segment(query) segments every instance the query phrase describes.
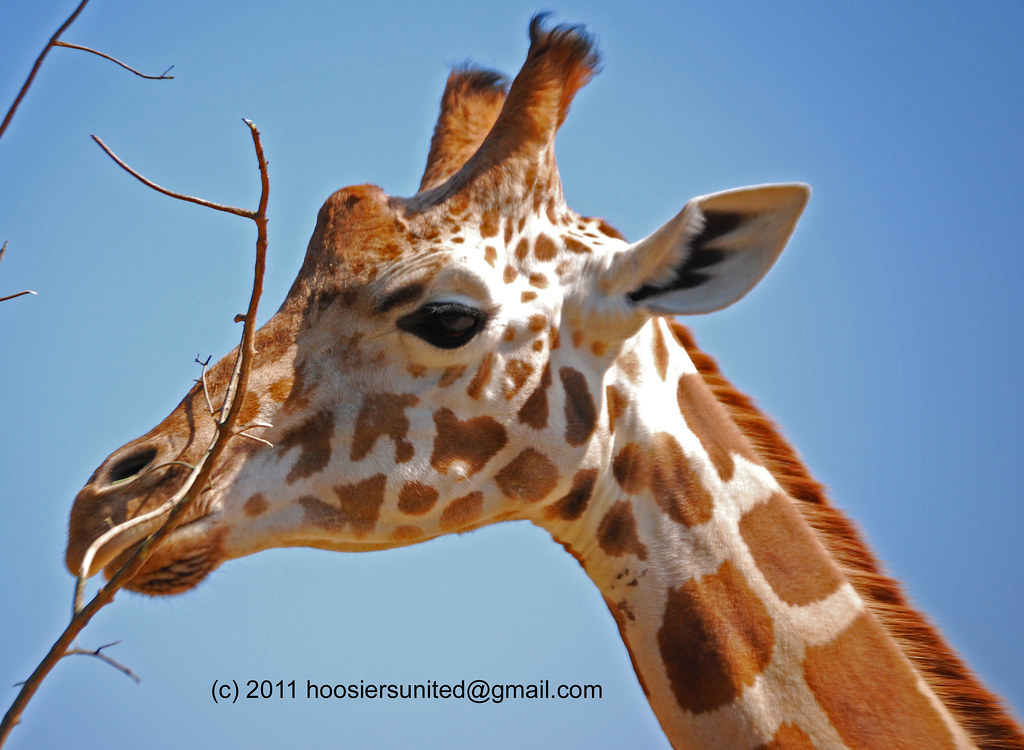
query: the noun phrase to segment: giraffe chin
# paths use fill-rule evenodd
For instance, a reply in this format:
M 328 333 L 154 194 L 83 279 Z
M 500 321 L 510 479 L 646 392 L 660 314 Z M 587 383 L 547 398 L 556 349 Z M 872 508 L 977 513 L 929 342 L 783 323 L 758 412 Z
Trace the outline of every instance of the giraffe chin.
M 223 530 L 210 531 L 200 519 L 181 527 L 172 534 L 157 548 L 138 573 L 125 584 L 126 589 L 152 596 L 168 596 L 183 593 L 196 587 L 226 559 L 223 548 Z M 109 580 L 121 567 L 143 542 L 139 540 L 116 555 L 103 569 L 104 576 Z

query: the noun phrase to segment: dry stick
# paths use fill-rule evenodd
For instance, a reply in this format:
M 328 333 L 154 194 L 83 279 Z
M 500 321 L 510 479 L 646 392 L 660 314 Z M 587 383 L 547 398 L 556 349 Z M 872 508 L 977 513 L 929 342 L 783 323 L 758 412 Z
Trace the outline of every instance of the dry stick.
M 17 108 L 29 89 L 44 59 L 63 33 L 73 22 L 85 7 L 89 0 L 83 0 L 59 29 L 53 35 L 36 60 L 30 73 L 7 113 L 0 127 L 0 138 L 3 135 Z
M 155 191 L 179 200 L 190 202 L 216 210 L 248 218 L 258 222 L 257 213 L 250 210 L 220 204 L 175 192 L 165 188 L 151 181 L 130 167 L 123 161 L 96 135 L 92 135 L 93 140 L 122 168 L 138 180 Z M 251 122 L 244 120 L 248 125 L 256 131 Z
M 254 341 L 258 302 L 262 292 L 267 244 L 267 223 L 266 210 L 269 193 L 267 166 L 257 129 L 251 121 L 244 120 L 251 131 L 259 164 L 262 190 L 259 207 L 255 212 L 236 209 L 227 211 L 252 219 L 257 225 L 256 257 L 252 294 L 243 322 L 243 332 L 232 377 L 227 389 L 215 436 L 186 482 L 187 491 L 183 492 L 181 501 L 171 510 L 163 526 L 142 542 L 126 562 L 97 593 L 94 598 L 78 610 L 67 627 L 22 687 L 0 725 L 0 747 L 4 743 L 40 684 L 60 659 L 67 655 L 74 639 L 100 609 L 110 603 L 119 589 L 141 570 L 153 550 L 181 523 L 184 515 L 206 486 L 217 460 L 232 437 L 247 387 L 255 351 Z M 181 199 L 213 207 L 217 205 L 182 195 Z M 166 195 L 179 196 L 161 189 Z
M 169 80 L 175 78 L 166 74 L 174 67 L 173 65 L 168 68 L 161 74 L 156 76 L 144 74 L 134 68 L 111 56 L 91 48 L 61 41 L 54 41 L 51 45 L 87 52 L 98 56 L 114 63 L 142 78 L 150 80 Z
M 0 125 L 0 137 L 2 137 L 22 100 L 28 92 L 43 61 L 53 47 L 65 47 L 91 53 L 113 62 L 141 77 L 151 80 L 168 80 L 174 78 L 166 74 L 172 69 L 173 65 L 158 76 L 152 76 L 144 74 L 113 57 L 88 47 L 63 42 L 58 39 L 75 20 L 90 0 L 82 0 L 75 10 L 52 36 L 36 60 L 26 80 Z

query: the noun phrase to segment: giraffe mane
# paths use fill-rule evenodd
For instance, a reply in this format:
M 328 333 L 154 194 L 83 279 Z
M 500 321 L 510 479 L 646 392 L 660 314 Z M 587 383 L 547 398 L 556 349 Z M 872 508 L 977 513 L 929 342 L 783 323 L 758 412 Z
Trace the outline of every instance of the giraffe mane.
M 739 391 L 725 378 L 714 359 L 699 349 L 689 329 L 672 320 L 670 327 L 677 341 L 686 351 L 708 387 L 751 443 L 782 488 L 794 499 L 802 514 L 826 548 L 834 557 L 858 593 L 933 690 L 981 749 L 1024 748 L 1021 728 L 998 697 L 984 687 L 927 617 L 910 605 L 901 583 L 886 573 L 854 523 L 828 500 L 823 486 L 814 478 L 772 420 L 755 406 L 753 400 Z

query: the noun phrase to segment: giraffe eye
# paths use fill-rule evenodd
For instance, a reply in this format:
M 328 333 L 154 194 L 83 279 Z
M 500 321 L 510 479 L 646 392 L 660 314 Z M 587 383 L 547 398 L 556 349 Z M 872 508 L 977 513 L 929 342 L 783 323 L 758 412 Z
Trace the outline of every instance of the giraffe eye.
M 427 304 L 414 312 L 404 316 L 397 321 L 398 327 L 417 336 L 432 345 L 446 349 L 455 349 L 468 343 L 484 326 L 488 317 L 483 311 L 457 302 L 440 302 Z

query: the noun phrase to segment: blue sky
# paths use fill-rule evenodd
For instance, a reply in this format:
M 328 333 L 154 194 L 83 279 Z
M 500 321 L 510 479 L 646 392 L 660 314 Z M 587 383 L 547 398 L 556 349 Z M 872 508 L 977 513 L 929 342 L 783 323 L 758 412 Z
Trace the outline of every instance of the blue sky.
M 806 180 L 816 192 L 792 243 L 765 283 L 732 309 L 689 322 L 729 375 L 777 419 L 836 502 L 857 519 L 880 556 L 990 685 L 1024 710 L 1024 564 L 1022 338 L 1024 258 L 1024 50 L 1019 43 L 1024 7 L 1018 3 L 577 2 L 548 7 L 559 20 L 588 23 L 605 51 L 604 71 L 580 94 L 557 140 L 567 199 L 580 213 L 603 216 L 633 239 L 649 233 L 695 194 L 766 181 Z M 64 38 L 104 50 L 150 73 L 174 64 L 175 81 L 145 82 L 101 60 L 68 50 L 54 50 L 0 145 L 0 238 L 12 243 L 0 270 L 0 295 L 31 287 L 41 294 L 0 304 L 0 587 L 8 614 L 0 621 L 0 703 L 5 704 L 65 624 L 73 584 L 62 563 L 67 517 L 74 494 L 109 451 L 148 429 L 174 406 L 196 376 L 195 355 L 223 355 L 239 334 L 230 319 L 246 302 L 253 243 L 251 223 L 159 197 L 120 172 L 87 137 L 94 132 L 154 181 L 217 201 L 254 207 L 259 186 L 244 116 L 260 127 L 271 168 L 270 257 L 262 319 L 273 312 L 297 271 L 321 201 L 343 185 L 372 181 L 399 196 L 416 191 L 447 68 L 468 58 L 513 74 L 523 60 L 532 2 L 378 3 L 195 1 L 157 4 L 94 0 Z M 577 564 L 541 531 L 519 522 L 397 551 L 351 555 L 302 550 L 272 551 L 227 564 L 196 592 L 164 601 L 123 594 L 85 630 L 82 646 L 125 640 L 113 653 L 143 677 L 139 686 L 95 660 L 64 662 L 46 682 L 11 739 L 10 748 L 62 746 L 72 730 L 80 747 L 305 746 L 328 742 L 363 747 L 666 747 L 601 598 Z M 478 679 L 602 684 L 602 700 L 530 703 L 269 701 L 212 704 L 213 680 L 451 682 Z M 74 7 L 74 2 L 7 3 L 0 12 L 0 105 L 8 106 L 46 39 Z

